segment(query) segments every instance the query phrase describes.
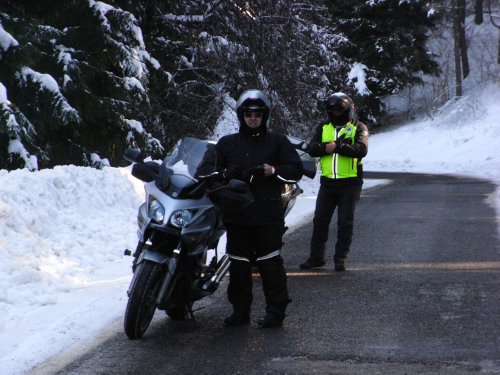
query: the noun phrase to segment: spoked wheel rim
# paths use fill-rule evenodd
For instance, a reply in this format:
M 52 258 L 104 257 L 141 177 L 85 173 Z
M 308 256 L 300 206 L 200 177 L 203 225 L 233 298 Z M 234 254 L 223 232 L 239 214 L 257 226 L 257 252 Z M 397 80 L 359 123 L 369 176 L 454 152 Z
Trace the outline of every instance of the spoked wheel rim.
M 153 287 L 149 291 L 145 297 L 143 306 L 143 313 L 140 314 L 141 318 L 139 324 L 139 328 L 142 336 L 145 332 L 149 326 L 152 320 L 156 310 L 156 301 L 155 301 L 157 293 L 160 287 L 160 279 L 158 279 Z

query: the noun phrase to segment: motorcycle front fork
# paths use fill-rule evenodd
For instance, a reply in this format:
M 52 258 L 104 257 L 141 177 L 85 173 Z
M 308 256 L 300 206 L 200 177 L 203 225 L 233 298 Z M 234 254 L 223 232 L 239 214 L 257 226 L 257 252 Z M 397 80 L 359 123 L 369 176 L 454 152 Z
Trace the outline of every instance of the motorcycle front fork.
M 167 264 L 167 271 L 160 288 L 160 290 L 155 301 L 158 306 L 161 306 L 163 302 L 169 288 L 173 280 L 173 276 L 175 272 L 179 258 L 180 250 L 178 249 L 174 249 L 170 258 Z
M 134 273 L 137 266 L 137 261 L 141 252 L 142 252 L 144 246 L 144 242 L 139 241 L 133 254 L 132 253 L 129 249 L 125 249 L 124 251 L 124 255 L 129 256 L 133 256 L 132 269 L 132 270 Z

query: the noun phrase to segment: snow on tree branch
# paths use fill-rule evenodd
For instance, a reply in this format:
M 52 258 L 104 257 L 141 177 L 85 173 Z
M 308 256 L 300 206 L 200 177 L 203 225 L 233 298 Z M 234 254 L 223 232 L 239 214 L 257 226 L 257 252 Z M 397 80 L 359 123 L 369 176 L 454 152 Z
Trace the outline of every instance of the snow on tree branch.
M 36 157 L 29 154 L 20 140 L 18 138 L 9 140 L 8 151 L 9 154 L 16 154 L 20 156 L 23 160 L 25 164 L 25 168 L 31 171 L 38 169 L 38 165 Z
M 347 84 L 353 84 L 357 91 L 360 96 L 370 95 L 371 93 L 366 84 L 366 75 L 365 71 L 368 68 L 363 64 L 355 62 L 353 65 L 348 75 L 347 80 Z
M 185 23 L 191 23 L 195 22 L 197 23 L 206 21 L 213 13 L 213 12 L 221 2 L 220 0 L 212 4 L 208 3 L 207 10 L 201 15 L 175 15 L 171 13 L 163 15 L 163 19 L 167 21 L 173 21 Z
M 159 152 L 163 152 L 164 149 L 159 140 L 155 138 L 149 133 L 145 131 L 143 125 L 139 121 L 131 119 L 124 119 L 125 124 L 131 129 L 127 136 L 127 141 L 129 145 L 133 145 L 135 141 L 134 132 L 142 135 L 146 138 L 146 142 L 150 147 L 152 149 Z
M 15 47 L 19 45 L 19 44 L 16 39 L 13 38 L 12 35 L 5 31 L 1 23 L 0 24 L 0 47 L 3 51 L 7 51 L 10 47 Z
M 4 103 L 8 103 L 7 96 L 7 92 L 5 87 L 0 81 L 0 105 L 4 106 L 3 105 Z
M 63 124 L 67 124 L 71 122 L 81 123 L 81 119 L 77 110 L 70 105 L 60 91 L 57 81 L 50 75 L 37 72 L 30 68 L 24 67 L 17 73 L 17 77 L 23 85 L 28 86 L 30 82 L 38 86 L 41 92 L 47 92 L 52 95 L 53 98 L 52 103 L 56 112 L 60 114 L 60 119 Z
M 151 57 L 145 50 L 145 45 L 141 29 L 138 25 L 138 21 L 135 16 L 131 13 L 99 1 L 89 0 L 89 4 L 100 22 L 101 26 L 107 37 L 108 42 L 118 49 L 122 60 L 120 64 L 125 75 L 134 77 L 141 80 L 144 85 L 148 71 L 143 61 L 149 61 L 156 70 L 160 67 L 159 62 Z
M 22 128 L 17 121 L 15 114 L 13 112 L 12 106 L 7 97 L 7 90 L 4 85 L 0 82 L 0 117 L 5 118 L 6 131 L 9 137 L 9 140 L 7 152 L 10 154 L 16 154 L 24 161 L 24 167 L 30 170 L 34 170 L 38 169 L 37 160 L 35 156 L 31 156 L 24 146 L 21 140 L 22 133 L 26 136 L 26 138 L 30 139 L 30 131 L 34 131 L 30 123 L 27 130 Z

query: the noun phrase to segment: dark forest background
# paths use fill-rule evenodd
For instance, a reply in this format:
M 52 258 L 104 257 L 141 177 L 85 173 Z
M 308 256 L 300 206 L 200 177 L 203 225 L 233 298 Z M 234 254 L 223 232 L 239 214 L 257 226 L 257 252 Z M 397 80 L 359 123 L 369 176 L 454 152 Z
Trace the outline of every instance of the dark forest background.
M 459 67 L 463 67 L 456 79 L 466 76 L 468 65 L 463 25 L 466 14 L 484 15 L 483 1 L 461 1 L 341 0 L 267 1 L 211 0 L 159 1 L 108 0 L 104 3 L 91 0 L 70 0 L 57 2 L 48 0 L 1 1 L 0 6 L 0 83 L 7 100 L 0 104 L 0 169 L 20 168 L 41 169 L 63 164 L 99 166 L 105 165 L 120 166 L 124 149 L 134 144 L 158 159 L 179 137 L 188 136 L 203 138 L 211 137 L 218 119 L 223 111 L 231 108 L 241 92 L 248 88 L 260 88 L 272 98 L 272 126 L 274 130 L 305 138 L 322 116 L 321 103 L 328 93 L 342 91 L 352 96 L 357 104 L 360 119 L 373 127 L 382 127 L 391 122 L 383 99 L 424 83 L 422 76 L 439 76 L 443 73 L 436 54 L 430 53 L 427 45 L 431 36 L 447 27 L 456 35 Z M 364 67 L 366 89 L 361 93 L 356 79 L 348 79 L 353 66 Z M 451 91 L 440 95 L 441 102 L 461 93 Z M 456 81 L 448 87 L 458 87 Z

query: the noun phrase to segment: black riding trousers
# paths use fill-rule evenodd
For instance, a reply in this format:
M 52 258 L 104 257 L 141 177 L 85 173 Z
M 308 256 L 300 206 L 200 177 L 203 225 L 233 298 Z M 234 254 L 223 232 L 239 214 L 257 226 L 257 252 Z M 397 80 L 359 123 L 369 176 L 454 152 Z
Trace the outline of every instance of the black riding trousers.
M 356 204 L 359 200 L 362 187 L 361 185 L 347 186 L 330 186 L 321 184 L 317 198 L 313 222 L 313 233 L 311 239 L 311 248 L 310 259 L 319 261 L 325 259 L 325 245 L 328 240 L 329 226 L 336 208 L 338 212 L 337 229 L 337 238 L 334 257 L 335 260 L 344 260 L 349 252 L 353 234 L 353 229 L 355 208 Z
M 261 276 L 264 295 L 266 302 L 266 310 L 284 314 L 286 306 L 290 301 L 288 293 L 286 273 L 280 253 L 282 246 L 282 238 L 284 229 L 283 224 L 277 224 L 258 226 L 246 226 L 230 224 L 226 225 L 227 233 L 227 251 L 231 259 L 228 292 L 228 298 L 235 310 L 249 311 L 253 298 L 252 289 L 253 285 L 252 274 L 252 267 L 256 265 Z

